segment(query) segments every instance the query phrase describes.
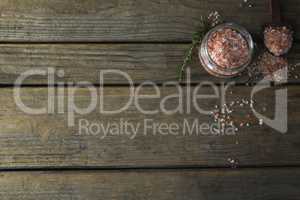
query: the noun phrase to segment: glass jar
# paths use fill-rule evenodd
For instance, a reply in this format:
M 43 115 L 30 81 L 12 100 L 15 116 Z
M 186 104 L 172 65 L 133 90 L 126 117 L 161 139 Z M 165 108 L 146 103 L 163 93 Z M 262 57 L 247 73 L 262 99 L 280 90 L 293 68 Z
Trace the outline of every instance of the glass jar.
M 243 27 L 239 25 L 232 23 L 225 23 L 215 27 L 208 32 L 203 39 L 201 45 L 199 49 L 199 58 L 202 65 L 209 73 L 215 76 L 223 78 L 232 78 L 242 73 L 245 69 L 251 62 L 253 58 L 254 52 L 254 43 L 252 38 L 249 32 Z M 211 50 L 211 46 L 215 44 L 222 47 L 215 49 L 216 53 Z M 220 65 L 221 61 L 224 61 L 224 66 Z M 239 50 L 238 47 L 242 47 L 243 46 L 242 51 Z M 231 66 L 230 60 L 234 62 Z M 232 57 L 228 52 L 232 52 Z M 221 55 L 219 60 L 217 55 Z M 232 35 L 226 36 L 227 33 Z M 237 38 L 235 41 L 233 36 Z M 220 38 L 217 34 L 221 35 Z M 230 59 L 225 59 L 228 58 L 228 54 Z M 228 45 L 227 49 L 225 45 Z M 214 39 L 215 41 L 211 40 Z

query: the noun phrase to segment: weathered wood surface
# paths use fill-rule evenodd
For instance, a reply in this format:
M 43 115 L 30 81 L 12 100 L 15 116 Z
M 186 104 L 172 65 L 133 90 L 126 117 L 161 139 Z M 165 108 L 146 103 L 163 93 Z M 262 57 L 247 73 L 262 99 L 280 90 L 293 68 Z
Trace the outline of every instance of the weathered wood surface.
M 184 44 L 70 44 L 66 45 L 62 44 L 42 44 L 38 45 L 26 44 L 0 44 L 0 84 L 13 84 L 20 74 L 29 70 L 32 70 L 52 68 L 57 71 L 63 70 L 65 74 L 63 78 L 55 75 L 57 81 L 68 82 L 73 82 L 88 81 L 95 84 L 99 84 L 100 71 L 107 70 L 119 70 L 129 75 L 134 83 L 139 83 L 150 80 L 156 83 L 163 83 L 169 81 L 178 81 L 178 68 L 182 63 L 185 53 L 189 46 Z M 200 65 L 196 50 L 193 62 L 189 65 L 191 72 L 191 82 L 211 81 L 215 82 L 230 81 L 234 81 L 238 83 L 244 83 L 248 80 L 246 76 L 239 77 L 229 80 L 215 78 L 207 73 Z M 128 80 L 118 74 L 105 74 L 104 84 L 129 84 Z M 300 47 L 297 43 L 289 55 L 289 60 L 290 64 L 300 64 Z M 22 83 L 27 84 L 47 84 L 47 76 L 31 76 Z M 289 79 L 290 82 L 299 82 L 299 79 L 294 76 Z M 292 73 L 300 75 L 300 66 Z
M 270 16 L 268 13 L 267 1 L 257 0 L 253 0 L 249 3 L 253 6 L 243 5 L 243 1 L 239 0 L 220 0 L 216 1 L 198 0 L 128 0 L 68 0 L 64 1 L 56 0 L 42 0 L 38 1 L 26 0 L 2 0 L 0 3 L 0 41 L 25 42 L 23 41 L 43 42 L 74 41 L 72 42 L 85 41 L 148 41 L 191 41 L 191 35 L 197 28 L 201 16 L 213 11 L 217 10 L 223 15 L 226 20 L 232 20 L 245 26 L 252 32 L 256 34 L 260 33 L 264 24 L 270 21 Z M 295 26 L 296 34 L 296 38 L 300 39 L 299 22 L 300 22 L 298 14 L 300 7 L 299 0 L 285 0 L 283 7 L 283 15 Z
M 65 106 L 64 114 L 57 114 L 57 103 L 56 107 L 56 114 L 49 114 L 31 115 L 23 113 L 15 104 L 11 88 L 1 88 L 0 93 L 0 167 L 4 168 L 61 167 L 141 167 L 206 166 L 214 167 L 219 166 L 230 166 L 228 159 L 234 159 L 239 166 L 273 166 L 300 165 L 299 105 L 300 90 L 298 86 L 289 86 L 289 95 L 288 104 L 289 108 L 288 133 L 282 134 L 265 126 L 253 125 L 248 128 L 241 128 L 236 135 L 218 135 L 202 132 L 186 131 L 184 136 L 181 126 L 177 135 L 170 132 L 153 134 L 151 127 L 145 133 L 143 128 L 139 129 L 135 137 L 130 138 L 133 132 L 129 131 L 130 135 L 122 134 L 110 134 L 103 138 L 103 130 L 97 133 L 79 131 L 79 119 L 85 119 L 92 123 L 97 123 L 105 126 L 109 123 L 120 123 L 120 118 L 133 124 L 144 123 L 144 119 L 152 119 L 156 123 L 176 123 L 182 125 L 185 118 L 192 125 L 195 119 L 199 120 L 199 124 L 204 123 L 213 123 L 212 117 L 198 113 L 193 106 L 190 114 L 180 114 L 166 115 L 161 113 L 150 115 L 141 114 L 136 107 L 131 105 L 129 109 L 119 114 L 109 115 L 99 113 L 99 109 L 89 114 L 83 115 L 75 115 L 75 127 L 67 127 L 67 117 L 69 113 Z M 129 92 L 127 87 L 104 87 L 104 109 L 118 109 L 127 102 Z M 47 106 L 47 92 L 45 88 L 22 88 L 22 100 L 26 105 L 36 108 Z M 256 95 L 254 99 L 261 103 L 254 106 L 258 110 L 265 106 L 267 110 L 266 114 L 272 117 L 272 104 L 274 106 L 273 89 L 269 89 Z M 162 89 L 162 97 L 155 99 L 141 100 L 142 108 L 148 110 L 159 108 L 159 103 L 164 96 L 176 93 L 176 89 L 171 87 Z M 77 89 L 75 96 L 75 102 L 78 107 L 86 107 L 90 101 L 90 93 L 85 89 Z M 236 99 L 249 98 L 249 89 L 245 87 L 236 87 L 228 98 L 229 102 Z M 214 99 L 206 99 L 199 102 L 200 108 L 211 109 L 220 101 Z M 211 94 L 212 89 L 205 87 L 199 90 L 201 94 Z M 156 93 L 151 88 L 143 89 L 143 94 L 151 95 Z M 167 102 L 172 107 L 179 104 L 177 99 L 172 99 Z M 68 98 L 61 94 L 59 98 L 64 97 L 65 104 Z M 241 116 L 245 115 L 242 108 L 239 112 Z M 58 102 L 58 96 L 54 100 Z
M 300 184 L 299 180 L 300 176 L 300 170 L 297 168 L 287 168 L 283 169 L 258 169 L 236 170 L 184 170 L 178 171 L 174 170 L 154 171 L 105 171 L 101 172 L 93 171 L 45 172 L 9 172 L 0 174 L 0 196 L 2 200 L 19 199 L 56 199 L 65 200 L 69 199 L 84 200 L 128 199 L 133 200 L 147 199 L 182 200 L 210 200 L 229 199 L 238 200 L 242 199 L 247 200 L 260 199 L 264 200 L 269 199 L 299 199 L 300 192 L 299 190 Z
M 207 199 L 299 199 L 300 171 L 297 167 L 289 168 L 285 166 L 300 166 L 299 104 L 300 86 L 290 85 L 288 99 L 288 131 L 285 135 L 265 126 L 254 125 L 242 128 L 234 135 L 201 134 L 193 131 L 184 135 L 182 128 L 185 119 L 191 125 L 196 119 L 201 123 L 213 123 L 212 117 L 200 114 L 192 107 L 190 114 L 175 114 L 167 115 L 160 112 L 153 115 L 141 114 L 133 104 L 125 111 L 118 114 L 108 115 L 99 113 L 99 86 L 96 95 L 98 102 L 96 111 L 83 115 L 75 114 L 75 126 L 69 128 L 68 123 L 71 113 L 68 108 L 71 104 L 68 92 L 74 92 L 75 103 L 80 107 L 86 107 L 90 102 L 90 92 L 86 89 L 59 87 L 54 89 L 57 96 L 49 95 L 55 102 L 55 113 L 32 115 L 22 112 L 15 102 L 12 85 L 22 72 L 40 69 L 55 68 L 56 72 L 64 70 L 64 77 L 55 76 L 56 80 L 62 83 L 88 81 L 95 84 L 99 84 L 99 72 L 105 70 L 120 70 L 128 74 L 136 84 L 149 80 L 158 83 L 177 80 L 177 68 L 181 63 L 193 33 L 197 28 L 201 16 L 216 10 L 228 20 L 243 24 L 256 38 L 261 37 L 262 26 L 270 20 L 266 1 L 253 0 L 246 4 L 240 0 L 220 0 L 216 1 L 198 0 L 53 0 L 0 0 L 0 85 L 5 87 L 0 89 L 0 170 L 13 170 L 0 172 L 0 199 L 79 199 L 131 199 L 176 199 L 180 200 Z M 127 102 L 129 95 L 127 81 L 119 76 L 108 75 L 103 83 L 122 86 L 104 88 L 104 102 L 101 102 L 106 109 L 115 109 Z M 47 81 L 45 77 L 35 76 L 28 79 L 23 83 L 34 86 L 21 89 L 21 97 L 25 104 L 36 108 L 47 107 Z M 79 119 L 106 126 L 113 123 L 120 124 L 120 120 L 142 125 L 135 135 L 129 134 L 103 136 L 103 129 L 97 134 L 79 132 Z M 295 39 L 300 40 L 299 0 L 285 0 L 283 6 L 283 15 L 295 28 Z M 179 135 L 153 133 L 151 129 L 144 132 L 143 125 L 145 119 L 151 119 L 156 123 L 176 123 L 180 125 Z M 191 66 L 192 82 L 210 81 L 217 82 L 224 81 L 210 76 L 199 64 L 196 56 Z M 268 116 L 272 116 L 274 101 L 273 88 L 255 95 L 259 109 L 266 106 Z M 162 89 L 162 97 L 140 101 L 144 109 L 156 109 L 163 97 L 177 92 L 175 87 L 168 86 Z M 233 94 L 228 95 L 228 102 L 238 99 L 249 98 L 250 87 L 238 86 L 233 88 Z M 300 47 L 297 42 L 289 56 L 290 63 L 295 64 L 299 62 Z M 205 99 L 199 103 L 202 108 L 213 109 L 220 99 Z M 281 167 L 277 168 L 221 169 L 195 169 L 205 167 L 267 167 L 265 166 Z M 179 103 L 176 99 L 170 99 L 167 105 L 173 108 Z M 143 90 L 148 98 L 155 92 L 149 87 Z M 96 171 L 68 171 L 72 169 L 100 169 Z M 212 93 L 211 89 L 207 87 L 200 89 L 201 93 Z M 237 83 L 245 83 L 246 77 L 234 79 Z M 238 117 L 246 116 L 243 109 L 239 111 Z M 294 76 L 289 83 L 300 83 Z M 148 168 L 160 168 L 155 171 Z M 299 74 L 298 68 L 294 74 Z M 188 170 L 182 168 L 194 168 Z

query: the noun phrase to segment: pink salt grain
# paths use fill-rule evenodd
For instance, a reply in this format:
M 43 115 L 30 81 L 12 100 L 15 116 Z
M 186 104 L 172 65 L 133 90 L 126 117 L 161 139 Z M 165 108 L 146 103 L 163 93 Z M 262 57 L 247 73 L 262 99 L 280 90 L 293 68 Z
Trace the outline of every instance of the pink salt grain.
M 249 60 L 250 54 L 250 50 L 247 42 L 245 38 L 241 34 L 234 30 L 230 28 L 225 28 L 215 32 L 209 37 L 208 42 L 208 52 L 212 60 L 219 66 L 223 68 L 237 68 L 242 66 L 246 64 Z

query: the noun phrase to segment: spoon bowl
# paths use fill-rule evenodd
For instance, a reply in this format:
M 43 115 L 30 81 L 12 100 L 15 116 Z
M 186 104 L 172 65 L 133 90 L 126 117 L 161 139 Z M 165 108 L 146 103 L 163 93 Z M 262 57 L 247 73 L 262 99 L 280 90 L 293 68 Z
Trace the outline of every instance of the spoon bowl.
M 292 46 L 293 40 L 293 30 L 291 26 L 290 25 L 283 22 L 280 7 L 280 1 L 278 0 L 268 0 L 269 4 L 269 8 L 272 18 L 272 19 L 271 23 L 265 25 L 264 30 L 264 41 L 265 45 L 269 51 L 271 53 L 276 56 L 280 56 L 285 54 L 288 53 Z

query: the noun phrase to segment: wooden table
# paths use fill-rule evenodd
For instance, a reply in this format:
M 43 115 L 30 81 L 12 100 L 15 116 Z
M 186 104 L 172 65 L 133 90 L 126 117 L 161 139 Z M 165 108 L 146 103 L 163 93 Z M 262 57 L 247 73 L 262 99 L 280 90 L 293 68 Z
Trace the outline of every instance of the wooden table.
M 300 90 L 299 79 L 292 77 L 284 87 L 288 89 L 288 133 L 282 134 L 266 126 L 253 126 L 241 129 L 237 135 L 227 136 L 203 135 L 144 135 L 140 133 L 132 140 L 127 135 L 102 137 L 98 135 L 79 135 L 77 126 L 68 127 L 68 114 L 69 92 L 73 93 L 76 104 L 85 107 L 90 101 L 90 91 L 85 87 L 77 88 L 76 83 L 88 81 L 94 84 L 98 89 L 102 88 L 99 73 L 105 70 L 120 70 L 130 75 L 136 88 L 145 81 L 152 81 L 158 84 L 162 93 L 162 98 L 148 100 L 144 102 L 145 109 L 155 109 L 163 97 L 177 92 L 175 86 L 163 86 L 168 81 L 177 81 L 177 66 L 181 63 L 185 53 L 189 46 L 192 33 L 197 29 L 200 17 L 216 9 L 228 21 L 234 21 L 243 25 L 259 40 L 261 36 L 262 26 L 270 20 L 266 3 L 262 0 L 248 0 L 248 4 L 241 0 L 65 0 L 1 0 L 0 5 L 0 138 L 0 199 L 81 199 L 126 199 L 130 200 L 149 199 L 176 199 L 180 200 L 223 199 L 251 200 L 264 199 L 300 199 L 300 138 L 299 131 L 300 109 L 298 105 L 300 98 Z M 39 108 L 47 106 L 48 89 L 54 89 L 55 93 L 49 95 L 57 102 L 64 102 L 55 106 L 55 113 L 31 115 L 25 113 L 16 105 L 13 92 L 15 80 L 24 72 L 31 70 L 46 70 L 51 68 L 65 72 L 63 77 L 56 73 L 55 77 L 57 81 L 55 85 L 49 85 L 45 76 L 32 76 L 24 81 L 20 87 L 22 101 L 32 107 Z M 106 75 L 103 92 L 96 95 L 104 94 L 106 108 L 115 108 L 129 98 L 128 81 L 115 74 Z M 300 59 L 300 21 L 299 16 L 300 4 L 299 0 L 285 0 L 283 5 L 283 15 L 295 28 L 295 44 L 292 51 L 288 56 L 291 63 L 297 64 Z M 84 115 L 75 114 L 75 124 L 82 118 L 94 122 L 118 123 L 121 118 L 137 123 L 141 122 L 149 116 L 141 114 L 135 107 L 131 107 L 120 114 L 107 115 L 95 111 Z M 208 122 L 212 120 L 210 116 L 201 115 L 192 109 L 190 114 L 175 114 L 167 115 L 159 113 L 150 116 L 156 123 L 180 122 L 184 119 Z M 208 75 L 195 58 L 190 67 L 193 87 L 204 81 L 211 81 L 218 84 L 224 81 Z M 234 79 L 238 84 L 232 88 L 233 93 L 228 99 L 248 98 L 252 88 L 245 85 L 245 78 Z M 273 105 L 272 93 L 278 88 L 274 87 L 257 95 L 258 102 L 262 102 L 267 105 Z M 211 109 L 215 104 L 214 100 L 206 100 L 203 105 Z M 144 91 L 147 96 L 155 94 L 153 89 L 148 88 Z M 169 105 L 176 105 L 176 100 L 172 99 Z M 204 87 L 200 90 L 207 93 L 209 89 Z M 273 109 L 266 111 L 271 115 Z M 67 88 L 69 81 L 72 86 Z M 298 69 L 293 73 L 300 73 Z

